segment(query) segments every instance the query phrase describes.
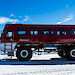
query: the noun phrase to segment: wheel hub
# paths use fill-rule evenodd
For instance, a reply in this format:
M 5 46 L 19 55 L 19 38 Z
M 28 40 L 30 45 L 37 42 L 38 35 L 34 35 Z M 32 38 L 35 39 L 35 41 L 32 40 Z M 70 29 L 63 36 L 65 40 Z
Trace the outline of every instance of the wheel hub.
M 21 57 L 26 58 L 28 55 L 28 51 L 26 50 L 22 50 L 20 53 Z
M 75 57 L 75 49 L 73 49 L 72 51 L 71 49 L 70 55 L 73 57 Z

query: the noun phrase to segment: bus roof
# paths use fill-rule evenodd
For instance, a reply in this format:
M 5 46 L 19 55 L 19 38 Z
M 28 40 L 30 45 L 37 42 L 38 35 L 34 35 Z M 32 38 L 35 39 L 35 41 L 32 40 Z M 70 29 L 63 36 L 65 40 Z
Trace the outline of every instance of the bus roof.
M 46 24 L 6 24 L 3 31 L 7 29 L 10 29 L 8 30 L 13 29 L 17 29 L 27 27 L 32 28 L 36 27 L 37 29 L 37 27 L 44 28 L 46 27 L 47 28 L 51 27 L 52 29 L 53 27 L 60 28 L 74 28 L 75 30 L 75 25 L 57 25 L 53 24 L 55 25 L 51 24 L 50 25 Z
M 51 24 L 7 24 L 4 26 L 75 26 L 75 25 L 70 25 L 66 24 L 68 25 L 63 25 Z

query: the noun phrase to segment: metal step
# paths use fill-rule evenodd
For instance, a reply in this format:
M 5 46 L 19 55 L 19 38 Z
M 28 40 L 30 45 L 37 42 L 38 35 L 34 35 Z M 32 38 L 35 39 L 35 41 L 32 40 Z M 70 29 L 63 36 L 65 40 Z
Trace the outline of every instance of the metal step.
M 7 46 L 12 46 L 10 45 L 4 45 Z
M 6 50 L 11 49 L 12 51 L 12 48 L 5 48 Z
M 14 56 L 14 52 L 8 52 L 8 54 L 7 52 L 8 56 Z

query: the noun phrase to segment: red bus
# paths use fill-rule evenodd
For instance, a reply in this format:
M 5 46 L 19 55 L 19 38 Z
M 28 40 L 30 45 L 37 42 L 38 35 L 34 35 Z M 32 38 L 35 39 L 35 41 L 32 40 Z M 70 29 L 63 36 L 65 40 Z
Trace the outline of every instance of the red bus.
M 19 60 L 30 60 L 32 57 L 32 53 L 33 51 L 30 49 L 33 48 L 36 50 L 38 49 L 39 50 L 40 48 L 44 48 L 46 46 L 51 46 L 53 45 L 57 47 L 58 55 L 65 58 L 72 60 L 75 60 L 75 25 L 42 25 L 38 24 L 40 25 L 34 24 L 6 24 L 3 31 L 1 35 L 0 42 L 3 43 L 16 43 L 16 46 L 15 44 L 14 49 L 16 49 L 17 50 L 16 55 Z

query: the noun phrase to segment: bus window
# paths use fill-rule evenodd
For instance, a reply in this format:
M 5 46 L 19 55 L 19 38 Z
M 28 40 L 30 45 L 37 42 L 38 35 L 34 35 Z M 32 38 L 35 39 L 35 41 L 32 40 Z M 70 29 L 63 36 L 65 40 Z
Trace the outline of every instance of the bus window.
M 12 36 L 12 32 L 7 32 L 7 37 L 11 37 Z
M 75 35 L 75 29 L 71 29 L 70 31 L 70 35 Z
M 44 34 L 49 34 L 49 31 L 44 31 Z
M 66 30 L 64 29 L 58 29 L 57 31 L 57 35 L 66 35 Z
M 31 35 L 33 35 L 33 31 L 31 31 Z
M 60 35 L 60 31 L 57 31 L 57 35 Z
M 34 31 L 34 35 L 38 35 L 38 31 Z
M 53 29 L 45 29 L 44 32 L 44 34 L 53 34 Z
M 37 29 L 32 29 L 30 32 L 31 35 L 39 35 L 39 30 Z
M 62 35 L 66 35 L 66 31 L 62 31 Z
M 50 34 L 53 34 L 53 29 L 51 29 L 50 32 Z
M 18 30 L 18 34 L 26 34 L 26 30 L 22 29 L 24 30 L 20 29 L 22 30 Z

